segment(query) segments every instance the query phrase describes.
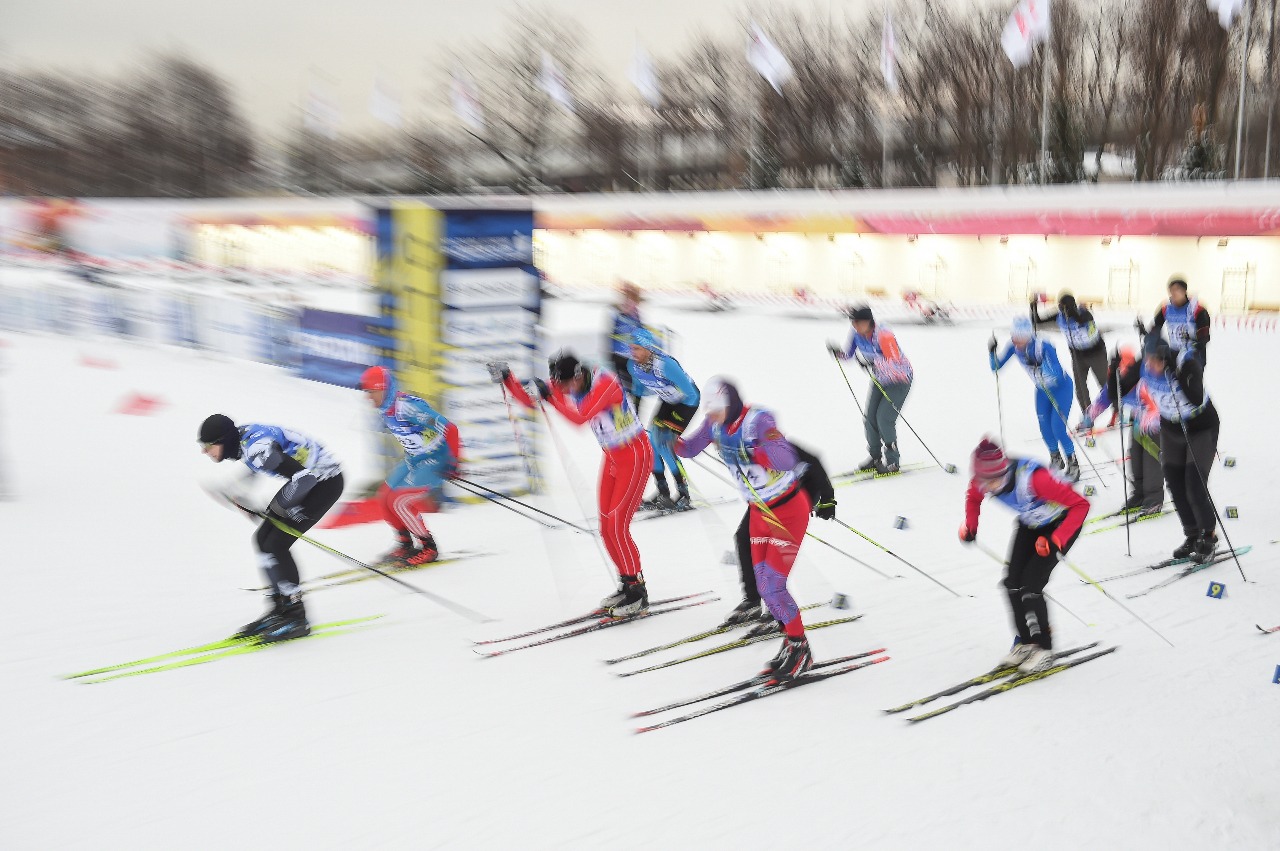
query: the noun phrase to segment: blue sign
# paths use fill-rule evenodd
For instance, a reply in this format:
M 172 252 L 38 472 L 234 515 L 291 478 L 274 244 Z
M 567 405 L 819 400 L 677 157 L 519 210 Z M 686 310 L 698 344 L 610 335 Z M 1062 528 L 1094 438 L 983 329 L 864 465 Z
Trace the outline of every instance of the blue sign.
M 1280 684 L 1280 666 L 1277 666 L 1275 674 L 1273 678 L 1273 684 Z
M 391 365 L 380 355 L 385 338 L 377 332 L 381 320 L 364 316 L 308 309 L 303 309 L 296 344 L 300 360 L 300 374 L 303 378 L 350 388 L 358 388 L 361 374 L 368 366 L 380 363 Z
M 1225 584 L 1218 582 L 1211 582 L 1208 587 L 1207 596 L 1216 599 L 1222 599 L 1225 592 Z

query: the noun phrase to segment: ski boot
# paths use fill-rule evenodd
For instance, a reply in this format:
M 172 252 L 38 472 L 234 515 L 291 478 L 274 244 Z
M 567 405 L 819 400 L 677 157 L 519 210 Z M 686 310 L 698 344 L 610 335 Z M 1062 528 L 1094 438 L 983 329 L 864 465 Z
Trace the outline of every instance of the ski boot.
M 660 511 L 665 512 L 674 509 L 674 504 L 668 494 L 658 493 L 651 498 L 642 501 L 639 507 L 640 511 Z
M 687 484 L 683 482 L 677 483 L 677 497 L 674 501 L 672 508 L 675 511 L 687 511 L 693 508 Z
M 994 669 L 1014 668 L 1018 667 L 1031 655 L 1034 650 L 1038 649 L 1036 645 L 1016 643 L 1005 656 L 1001 658 Z
M 878 472 L 879 468 L 882 463 L 881 459 L 876 456 L 870 456 L 856 467 L 856 472 Z
M 1194 549 L 1190 556 L 1193 561 L 1202 564 L 1211 560 L 1214 556 L 1217 549 L 1218 539 L 1215 533 L 1210 532 L 1203 533 L 1196 538 Z
M 801 675 L 813 667 L 813 658 L 806 636 L 794 637 L 787 636 L 784 640 L 779 652 L 768 662 L 761 674 L 779 682 L 785 682 Z
M 1029 651 L 1024 659 L 1018 666 L 1018 671 L 1023 675 L 1041 673 L 1053 667 L 1054 661 L 1053 653 L 1048 649 L 1028 644 Z
M 621 583 L 618 591 L 601 601 L 601 607 L 609 617 L 627 617 L 639 614 L 647 610 L 649 604 L 646 585 L 642 575 L 638 574 L 632 577 L 621 577 Z
M 1080 468 L 1078 460 L 1073 454 L 1067 458 L 1064 472 L 1064 476 L 1070 481 L 1074 483 L 1079 481 L 1080 477 Z
M 877 474 L 882 475 L 886 475 L 896 473 L 900 471 L 900 466 L 896 463 L 877 462 L 876 469 Z
M 729 613 L 721 623 L 721 627 L 733 627 L 748 624 L 753 624 L 758 621 L 762 607 L 760 601 L 752 602 L 745 599 Z
M 397 535 L 397 546 L 378 559 L 380 564 L 394 565 L 405 562 L 417 552 L 412 535 L 408 530 L 398 530 Z
M 1139 517 L 1148 517 L 1160 514 L 1163 510 L 1163 503 L 1154 503 L 1147 505 L 1143 505 L 1139 514 Z
M 1052 467 L 1056 470 L 1061 471 L 1065 469 L 1065 464 L 1061 453 L 1055 451 L 1050 454 L 1050 462 Z
M 421 542 L 421 548 L 414 551 L 413 554 L 404 559 L 403 562 L 407 567 L 415 567 L 424 565 L 435 561 L 438 557 L 438 549 L 433 536 L 429 534 Z
M 288 601 L 287 597 L 277 592 L 273 592 L 267 596 L 270 607 L 264 615 L 240 628 L 232 637 L 237 638 L 251 638 L 258 635 L 270 621 L 283 611 Z
M 780 633 L 782 628 L 780 622 L 776 620 L 767 607 L 761 605 L 759 614 L 744 636 L 746 638 L 752 638 Z
M 1172 556 L 1175 559 L 1185 559 L 1190 557 L 1195 551 L 1199 538 L 1199 533 L 1192 531 L 1183 532 L 1186 536 L 1184 543 L 1173 551 Z
M 259 641 L 269 643 L 288 640 L 307 636 L 311 632 L 302 601 L 302 594 L 298 593 L 284 599 L 284 607 L 266 623 L 257 635 Z

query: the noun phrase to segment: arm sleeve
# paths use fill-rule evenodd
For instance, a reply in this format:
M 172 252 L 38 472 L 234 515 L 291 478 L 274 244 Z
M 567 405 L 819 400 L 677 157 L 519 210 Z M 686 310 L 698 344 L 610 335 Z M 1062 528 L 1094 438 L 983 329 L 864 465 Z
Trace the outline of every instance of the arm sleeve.
M 445 430 L 445 440 L 452 458 L 456 461 L 460 459 L 461 455 L 461 449 L 460 434 L 456 425 L 452 423 L 448 423 Z
M 1006 345 L 1004 350 L 999 357 L 993 354 L 991 356 L 991 367 L 993 372 L 999 370 L 1012 356 L 1014 352 L 1014 348 L 1011 342 Z
M 502 384 L 515 400 L 525 407 L 531 409 L 535 407 L 533 402 L 520 384 L 515 378 L 513 374 L 508 373 Z
M 1203 306 L 1199 306 L 1195 319 L 1195 341 L 1198 347 L 1202 347 L 1210 341 L 1210 326 L 1211 322 L 1209 313 Z
M 1204 396 L 1203 371 L 1198 361 L 1193 357 L 1184 357 L 1182 365 L 1178 369 L 1178 379 L 1188 400 L 1196 407 L 1204 403 Z
M 1058 311 L 1055 307 L 1053 311 L 1048 317 L 1043 317 L 1039 315 L 1039 310 L 1035 302 L 1032 302 L 1030 306 L 1030 316 L 1033 326 L 1041 326 L 1055 323 L 1058 315 Z
M 553 384 L 550 402 L 566 419 L 577 425 L 584 425 L 606 408 L 623 403 L 623 392 L 618 382 L 610 376 L 609 378 L 598 377 L 591 389 L 581 402 L 576 406 L 569 400 L 563 390 Z
M 1031 478 L 1031 490 L 1037 497 L 1065 506 L 1068 511 L 1066 517 L 1053 534 L 1054 541 L 1059 548 L 1081 529 L 1090 507 L 1089 502 L 1072 488 L 1042 468 L 1035 471 Z
M 697 429 L 678 438 L 674 447 L 675 453 L 681 457 L 692 458 L 702 452 L 711 442 L 712 428 L 710 421 L 704 417 Z
M 644 384 L 638 378 L 636 365 L 634 361 L 628 361 L 627 370 L 630 376 L 630 381 L 632 393 L 637 397 L 642 397 L 646 395 L 648 391 Z
M 966 527 L 976 532 L 978 528 L 979 518 L 983 496 L 975 481 L 971 480 L 965 494 L 965 519 Z
M 756 462 L 769 469 L 784 471 L 793 470 L 798 462 L 797 454 L 777 427 L 775 419 L 771 415 L 763 413 L 755 420 L 756 432 L 752 436 L 754 446 L 753 455 Z
M 692 380 L 689 376 L 674 360 L 668 358 L 663 362 L 664 374 L 681 393 L 686 402 L 695 398 L 697 392 Z
M 1148 333 L 1158 333 L 1165 323 L 1164 306 L 1158 308 L 1151 325 Z

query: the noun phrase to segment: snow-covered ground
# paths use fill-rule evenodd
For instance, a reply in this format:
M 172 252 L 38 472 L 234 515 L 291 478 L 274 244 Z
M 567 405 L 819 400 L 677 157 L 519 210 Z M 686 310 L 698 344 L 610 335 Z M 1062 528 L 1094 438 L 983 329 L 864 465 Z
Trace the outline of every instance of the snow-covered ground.
M 195 429 L 209 412 L 287 425 L 315 434 L 345 461 L 349 492 L 374 470 L 360 394 L 294 379 L 278 369 L 144 345 L 15 334 L 0 335 L 0 456 L 18 498 L 1 503 L 4 697 L 1 848 L 276 848 L 705 848 L 1260 849 L 1280 847 L 1280 806 L 1272 782 L 1280 765 L 1280 687 L 1270 682 L 1280 659 L 1280 635 L 1259 636 L 1253 623 L 1280 624 L 1273 430 L 1275 335 L 1216 328 L 1207 380 L 1223 418 L 1220 452 L 1239 461 L 1210 479 L 1219 507 L 1239 506 L 1226 531 L 1255 550 L 1243 559 L 1248 584 L 1230 563 L 1127 604 L 1175 643 L 1173 649 L 1063 568 L 1048 590 L 1092 627 L 1053 609 L 1058 644 L 1120 644 L 1115 655 L 914 727 L 879 711 L 984 670 L 1008 647 L 1010 631 L 998 565 L 956 541 L 965 479 L 936 469 L 838 489 L 840 517 L 966 596 L 957 599 L 836 525 L 814 520 L 811 531 L 898 579 L 884 579 L 811 540 L 804 547 L 791 584 L 802 603 L 848 594 L 862 621 L 812 633 L 818 657 L 887 648 L 892 661 L 829 682 L 637 737 L 627 713 L 752 675 L 775 648 L 768 643 L 624 680 L 599 661 L 709 627 L 739 600 L 735 572 L 720 562 L 742 510 L 738 503 L 634 526 L 654 596 L 715 589 L 720 602 L 496 659 L 477 659 L 469 643 L 586 611 L 611 588 L 597 548 L 582 535 L 546 530 L 493 506 L 466 507 L 431 519 L 442 549 L 482 549 L 492 555 L 404 575 L 408 580 L 501 620 L 480 627 L 380 579 L 309 594 L 312 622 L 382 614 L 376 624 L 329 641 L 307 640 L 201 666 L 87 686 L 58 675 L 217 639 L 260 613 L 249 523 L 208 499 L 198 485 L 225 472 L 198 454 Z M 782 318 L 768 309 L 715 314 L 666 308 L 649 316 L 679 332 L 681 360 L 695 377 L 735 376 L 748 400 L 774 409 L 785 432 L 820 452 L 832 472 L 850 468 L 865 455 L 857 409 L 822 344 L 847 332 L 840 318 Z M 962 467 L 980 435 L 1000 429 L 985 345 L 989 322 L 947 328 L 898 327 L 918 377 L 905 414 L 939 458 Z M 1130 558 L 1123 529 L 1081 538 L 1072 560 L 1097 578 L 1163 558 L 1182 538 L 1173 517 L 1133 527 Z M 589 435 L 554 422 L 574 467 L 566 473 L 549 439 L 541 462 L 552 483 L 539 507 L 575 520 L 591 504 L 599 453 Z M 1010 448 L 1040 455 L 1029 381 L 1013 364 L 1001 376 Z M 601 304 L 549 303 L 547 337 L 580 336 L 604 325 Z M 364 559 L 390 545 L 385 527 L 317 531 L 317 539 Z M 979 540 L 1002 552 L 1013 519 L 988 505 Z M 305 577 L 343 568 L 327 553 L 299 544 L 295 549 Z M 114 412 L 135 392 L 163 403 L 150 417 Z M 1105 471 L 1095 513 L 1122 499 L 1119 474 Z M 695 466 L 693 483 L 710 497 L 729 488 Z M 1089 452 L 1099 467 L 1120 453 L 1113 436 Z M 1118 597 L 1158 580 L 1159 574 L 1109 584 Z M 929 458 L 903 427 L 904 462 Z M 1210 577 L 1227 585 L 1224 600 L 1205 597 Z

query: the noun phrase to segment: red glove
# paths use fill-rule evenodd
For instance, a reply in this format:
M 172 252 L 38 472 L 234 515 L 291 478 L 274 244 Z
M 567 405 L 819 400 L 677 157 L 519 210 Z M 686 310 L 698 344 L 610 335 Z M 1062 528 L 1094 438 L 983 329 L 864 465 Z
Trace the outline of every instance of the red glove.
M 966 524 L 962 524 L 959 530 L 959 538 L 962 542 L 971 543 L 975 540 L 977 530 L 970 527 Z
M 1037 539 L 1036 544 L 1036 551 L 1039 556 L 1046 557 L 1058 552 L 1062 549 L 1056 539 L 1042 536 Z

